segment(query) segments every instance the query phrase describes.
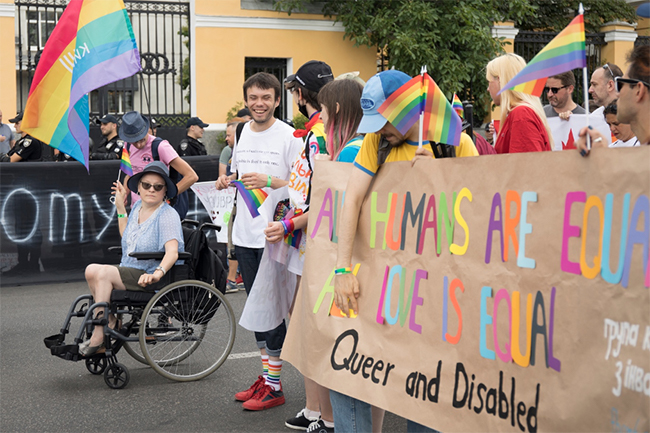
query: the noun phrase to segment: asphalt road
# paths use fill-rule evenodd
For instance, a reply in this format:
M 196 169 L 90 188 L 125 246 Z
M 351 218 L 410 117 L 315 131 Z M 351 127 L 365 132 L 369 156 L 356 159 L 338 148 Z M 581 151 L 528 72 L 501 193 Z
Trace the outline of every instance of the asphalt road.
M 83 362 L 69 362 L 53 356 L 43 343 L 43 338 L 59 332 L 71 303 L 77 296 L 87 292 L 87 286 L 82 282 L 60 284 L 8 287 L 0 287 L 0 432 L 13 432 L 291 432 L 283 422 L 304 407 L 304 388 L 300 373 L 288 363 L 283 365 L 282 380 L 286 401 L 284 405 L 261 412 L 244 411 L 232 396 L 238 391 L 248 388 L 261 372 L 261 364 L 252 333 L 238 326 L 236 340 L 230 357 L 216 372 L 199 382 L 174 382 L 159 375 L 152 369 L 134 360 L 124 351 L 119 351 L 117 359 L 129 369 L 131 376 L 129 384 L 123 390 L 114 390 L 107 387 L 102 376 L 90 375 Z M 387 413 L 383 432 L 405 432 L 406 424 L 402 418 Z M 239 319 L 246 299 L 244 291 L 226 295 Z

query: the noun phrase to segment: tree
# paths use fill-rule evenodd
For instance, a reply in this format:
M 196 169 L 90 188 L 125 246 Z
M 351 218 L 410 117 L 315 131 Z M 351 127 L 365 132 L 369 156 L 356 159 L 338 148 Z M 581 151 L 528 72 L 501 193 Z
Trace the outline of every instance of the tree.
M 419 73 L 421 66 L 426 65 L 430 75 L 450 100 L 455 91 L 461 99 L 473 100 L 477 116 L 484 116 L 487 101 L 486 82 L 484 72 L 485 65 L 502 50 L 500 43 L 492 37 L 491 30 L 496 2 L 483 0 L 447 0 L 441 1 L 419 0 L 387 0 L 383 1 L 363 0 L 351 1 L 341 0 L 323 2 L 323 14 L 334 18 L 345 26 L 345 37 L 351 40 L 358 46 L 385 48 L 388 55 L 388 65 L 413 76 Z M 276 10 L 281 10 L 289 13 L 303 9 L 312 0 L 274 0 Z M 525 0 L 514 0 L 509 2 L 511 9 L 522 16 L 529 8 Z
M 575 15 L 580 0 L 330 0 L 325 2 L 312 0 L 272 0 L 276 10 L 285 12 L 304 11 L 307 5 L 321 5 L 323 14 L 332 17 L 346 28 L 344 36 L 359 46 L 368 46 L 386 50 L 388 57 L 388 65 L 413 76 L 419 73 L 422 65 L 426 65 L 431 76 L 450 100 L 455 91 L 462 100 L 472 100 L 478 119 L 485 115 L 489 100 L 486 89 L 485 67 L 488 62 L 503 50 L 501 42 L 492 38 L 491 29 L 494 21 L 513 20 L 520 29 L 559 31 L 567 25 Z M 618 19 L 630 21 L 634 19 L 634 11 L 622 0 L 583 0 L 586 11 L 587 31 L 593 31 L 605 22 Z
M 507 2 L 502 2 L 499 6 L 499 13 L 505 17 L 515 22 L 515 26 L 521 30 L 532 31 L 545 31 L 558 32 L 568 25 L 573 18 L 578 12 L 579 4 L 583 4 L 585 11 L 585 33 L 596 33 L 606 22 L 621 21 L 632 23 L 636 22 L 636 14 L 634 9 L 623 0 L 533 0 L 529 0 L 533 12 L 522 16 L 511 16 Z

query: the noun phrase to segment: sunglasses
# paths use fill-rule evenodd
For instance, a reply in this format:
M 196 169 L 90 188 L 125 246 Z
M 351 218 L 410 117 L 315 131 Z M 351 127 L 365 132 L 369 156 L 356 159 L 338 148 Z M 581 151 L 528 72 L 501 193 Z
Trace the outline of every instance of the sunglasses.
M 152 184 L 147 182 L 141 181 L 140 183 L 143 189 L 145 190 L 149 190 L 153 187 L 156 192 L 160 192 L 165 186 L 165 184 Z
M 650 88 L 650 84 L 641 80 L 627 78 L 619 77 L 615 77 L 616 88 L 618 92 L 620 92 L 623 86 L 623 84 L 628 84 L 632 87 L 636 86 L 639 83 L 641 83 L 647 87 Z
M 610 68 L 608 64 L 607 63 L 602 66 L 602 68 L 607 71 L 608 71 L 613 80 L 616 78 L 613 72 Z
M 546 92 L 556 94 L 562 89 L 563 89 L 569 86 L 567 85 L 568 86 L 556 87 L 546 87 L 544 88 Z

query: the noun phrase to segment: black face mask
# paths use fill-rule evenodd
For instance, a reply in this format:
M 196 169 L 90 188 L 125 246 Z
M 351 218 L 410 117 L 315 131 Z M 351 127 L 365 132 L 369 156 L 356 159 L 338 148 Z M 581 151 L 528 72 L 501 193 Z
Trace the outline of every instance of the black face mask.
M 307 110 L 306 105 L 299 105 L 299 112 L 309 119 L 309 116 Z

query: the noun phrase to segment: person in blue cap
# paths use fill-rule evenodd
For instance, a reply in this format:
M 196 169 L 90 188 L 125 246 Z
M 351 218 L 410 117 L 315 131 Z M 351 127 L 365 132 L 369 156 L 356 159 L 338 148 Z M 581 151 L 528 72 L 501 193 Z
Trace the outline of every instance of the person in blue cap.
M 418 147 L 419 131 L 419 120 L 404 135 L 378 112 L 379 106 L 412 77 L 395 69 L 378 73 L 367 82 L 360 101 L 364 113 L 357 132 L 366 134 L 353 165 L 353 169 L 346 188 L 345 203 L 339 229 L 338 250 L 336 269 L 351 269 L 353 243 L 358 223 L 361 205 L 373 179 L 382 164 L 397 161 L 415 161 L 422 158 L 433 158 L 433 150 L 426 140 L 422 147 Z M 330 397 L 334 414 L 334 421 L 337 432 L 352 433 L 373 431 L 372 412 L 370 404 L 331 390 Z M 337 272 L 335 278 L 335 303 L 349 318 L 351 309 L 358 313 L 357 299 L 360 295 L 361 284 L 353 273 L 345 271 L 341 273 Z M 429 432 L 436 431 L 408 420 L 407 432 Z

